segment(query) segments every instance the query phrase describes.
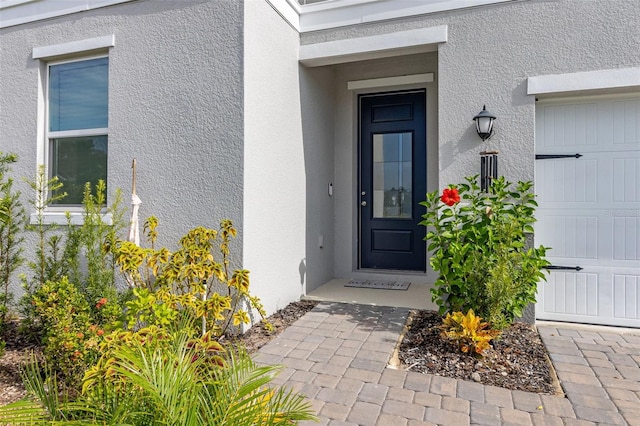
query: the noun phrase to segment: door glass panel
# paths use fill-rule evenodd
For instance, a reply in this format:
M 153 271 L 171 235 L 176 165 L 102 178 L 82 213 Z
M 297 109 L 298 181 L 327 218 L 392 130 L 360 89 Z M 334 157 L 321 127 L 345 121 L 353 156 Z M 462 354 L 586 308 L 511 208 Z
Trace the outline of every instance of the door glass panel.
M 406 132 L 404 133 L 373 134 L 373 218 L 412 218 L 412 133 Z

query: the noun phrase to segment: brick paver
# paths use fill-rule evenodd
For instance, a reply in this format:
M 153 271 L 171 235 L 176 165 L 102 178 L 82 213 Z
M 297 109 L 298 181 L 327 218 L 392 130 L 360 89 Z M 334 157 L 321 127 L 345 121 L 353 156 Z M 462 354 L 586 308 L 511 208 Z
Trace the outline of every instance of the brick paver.
M 566 397 L 515 391 L 477 383 L 395 369 L 387 365 L 409 313 L 408 309 L 335 303 L 321 303 L 259 351 L 254 358 L 260 364 L 281 364 L 286 367 L 274 383 L 287 386 L 306 395 L 320 418 L 320 423 L 302 422 L 301 425 L 413 425 L 533 425 L 586 426 L 599 424 L 616 425 L 640 425 L 640 330 L 633 331 L 584 326 L 540 324 L 538 330 L 547 349 Z

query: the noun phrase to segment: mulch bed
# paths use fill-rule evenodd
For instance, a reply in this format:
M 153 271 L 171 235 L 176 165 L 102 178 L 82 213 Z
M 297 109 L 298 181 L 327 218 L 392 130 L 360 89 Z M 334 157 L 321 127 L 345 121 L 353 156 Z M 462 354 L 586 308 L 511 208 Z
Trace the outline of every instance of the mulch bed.
M 557 394 L 558 390 L 546 350 L 537 332 L 532 326 L 521 323 L 515 323 L 509 328 L 504 330 L 497 340 L 492 341 L 492 347 L 483 352 L 483 358 L 459 352 L 456 346 L 439 335 L 442 318 L 436 311 L 415 311 L 412 316 L 410 326 L 401 343 L 398 354 L 403 368 L 407 370 L 472 381 L 504 388 L 546 394 Z
M 3 337 L 6 342 L 6 350 L 4 354 L 0 359 L 0 406 L 5 405 L 11 402 L 21 399 L 26 393 L 20 375 L 20 366 L 24 363 L 31 359 L 33 353 L 39 354 L 40 350 L 31 340 L 27 339 L 20 332 L 18 320 L 11 320 L 6 323 Z

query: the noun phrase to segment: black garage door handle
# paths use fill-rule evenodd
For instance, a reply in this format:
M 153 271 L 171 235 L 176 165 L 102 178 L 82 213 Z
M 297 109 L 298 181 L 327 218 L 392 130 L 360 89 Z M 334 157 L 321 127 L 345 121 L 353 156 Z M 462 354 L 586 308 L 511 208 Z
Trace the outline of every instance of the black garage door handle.
M 579 266 L 572 267 L 568 266 L 548 265 L 550 266 L 546 266 L 545 269 L 554 270 L 572 270 L 579 271 L 583 270 L 583 268 Z

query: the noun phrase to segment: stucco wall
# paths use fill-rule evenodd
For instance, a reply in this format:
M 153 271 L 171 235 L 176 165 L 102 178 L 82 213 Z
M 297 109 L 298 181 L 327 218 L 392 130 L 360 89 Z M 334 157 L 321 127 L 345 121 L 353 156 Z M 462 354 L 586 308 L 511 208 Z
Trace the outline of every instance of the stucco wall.
M 334 252 L 339 249 L 334 231 L 335 222 L 339 220 L 334 211 L 336 197 L 343 193 L 347 188 L 336 183 L 334 169 L 335 165 L 334 146 L 335 136 L 334 132 L 335 124 L 335 72 L 330 68 L 307 68 L 300 65 L 300 79 L 304 154 L 306 186 L 306 290 L 309 292 L 334 278 Z M 331 196 L 328 190 L 331 184 Z
M 510 180 L 532 180 L 534 171 L 534 123 L 535 97 L 526 95 L 526 81 L 529 76 L 638 66 L 640 62 L 640 4 L 634 0 L 609 0 L 599 1 L 565 0 L 555 1 L 532 0 L 518 1 L 377 23 L 360 25 L 302 34 L 301 44 L 357 37 L 442 25 L 448 25 L 448 41 L 439 46 L 438 57 L 440 187 L 460 181 L 464 176 L 479 173 L 479 152 L 488 149 L 500 150 L 500 172 Z M 495 137 L 482 144 L 475 131 L 472 119 L 484 105 L 497 116 Z
M 133 2 L 12 27 L 0 30 L 0 150 L 15 152 L 21 157 L 15 168 L 19 187 L 27 197 L 31 195 L 19 177 L 35 178 L 37 141 L 39 61 L 31 58 L 32 48 L 53 45 L 115 34 L 115 46 L 109 50 L 109 130 L 108 183 L 110 192 L 121 187 L 127 206 L 130 198 L 132 158 L 138 161 L 137 189 L 142 202 L 141 217 L 156 215 L 160 221 L 160 244 L 175 248 L 178 238 L 191 228 L 201 225 L 217 227 L 220 219 L 230 217 L 242 230 L 243 170 L 243 84 L 242 78 L 243 8 L 241 2 L 193 0 L 141 0 Z M 232 248 L 232 259 L 241 260 L 242 234 Z M 24 246 L 33 247 L 29 240 Z
M 297 32 L 285 23 L 264 0 L 245 1 L 245 26 L 247 30 L 244 42 L 245 117 L 244 138 L 245 173 L 244 178 L 244 267 L 250 270 L 253 290 L 260 298 L 269 312 L 285 306 L 305 292 L 304 266 L 306 262 L 306 198 L 305 154 L 303 147 L 303 133 L 301 125 L 301 107 L 297 55 L 299 39 Z

